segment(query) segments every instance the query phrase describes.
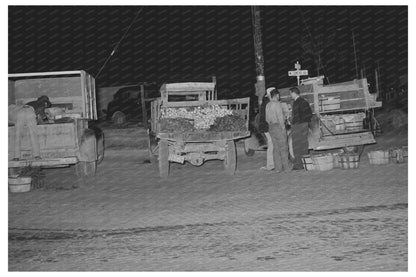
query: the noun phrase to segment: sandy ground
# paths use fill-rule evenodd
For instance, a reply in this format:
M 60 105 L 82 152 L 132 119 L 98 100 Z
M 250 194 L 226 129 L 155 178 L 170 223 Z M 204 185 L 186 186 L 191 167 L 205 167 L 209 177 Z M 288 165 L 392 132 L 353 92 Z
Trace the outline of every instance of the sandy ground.
M 83 183 L 75 177 L 73 168 L 46 170 L 49 188 L 22 194 L 9 194 L 9 271 L 52 270 L 151 270 L 164 271 L 199 270 L 206 271 L 229 270 L 260 271 L 264 270 L 281 271 L 337 270 L 344 271 L 407 271 L 407 241 L 407 202 L 407 164 L 370 165 L 364 152 L 359 169 L 353 170 L 336 169 L 326 172 L 311 172 L 267 173 L 257 170 L 265 163 L 265 152 L 257 152 L 254 157 L 246 157 L 238 147 L 238 165 L 236 176 L 225 175 L 221 161 L 211 161 L 200 167 L 176 164 L 172 166 L 169 181 L 158 178 L 157 165 L 145 163 L 147 152 L 130 149 L 108 151 L 96 177 Z M 366 150 L 392 144 L 407 145 L 407 138 L 386 137 L 379 139 L 379 144 Z

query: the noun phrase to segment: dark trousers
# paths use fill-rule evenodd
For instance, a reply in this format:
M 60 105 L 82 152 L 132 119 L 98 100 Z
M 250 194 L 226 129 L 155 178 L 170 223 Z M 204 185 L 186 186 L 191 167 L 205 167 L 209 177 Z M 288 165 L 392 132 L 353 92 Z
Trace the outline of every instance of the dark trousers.
M 277 123 L 278 124 L 269 124 L 269 132 L 272 140 L 273 146 L 273 154 L 274 166 L 276 171 L 284 171 L 290 169 L 289 162 L 289 152 L 288 147 L 287 136 L 286 131 L 284 127 Z
M 308 135 L 309 127 L 307 122 L 303 123 L 300 123 L 292 125 L 291 130 L 292 128 L 292 138 L 294 157 L 293 165 L 294 169 L 304 168 L 303 167 L 301 159 L 303 155 L 307 155 L 308 153 Z

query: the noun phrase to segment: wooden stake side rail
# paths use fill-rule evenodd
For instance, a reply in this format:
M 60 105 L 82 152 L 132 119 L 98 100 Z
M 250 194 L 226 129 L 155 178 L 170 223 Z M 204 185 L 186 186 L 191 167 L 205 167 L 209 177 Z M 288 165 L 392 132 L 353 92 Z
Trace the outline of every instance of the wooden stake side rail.
M 9 161 L 8 163 L 8 168 L 32 166 L 35 167 L 52 167 L 59 166 L 76 164 L 78 162 L 78 158 L 76 157 L 69 157 L 67 158 L 43 159 L 37 160 L 29 160 Z
M 223 132 L 215 132 L 199 131 L 201 132 L 178 133 L 158 133 L 157 136 L 158 138 L 170 140 L 174 141 L 193 142 L 209 142 L 225 140 L 234 140 L 246 137 L 250 135 L 250 131 L 238 132 L 229 132 L 231 131 Z
M 243 104 L 247 104 L 248 106 L 250 99 L 248 98 L 240 98 L 236 99 L 217 100 L 201 101 L 190 101 L 170 102 L 164 102 L 162 103 L 162 107 L 191 107 L 209 105 L 230 105 Z
M 310 103 L 313 113 L 329 113 L 349 111 L 360 110 L 364 110 L 381 107 L 381 102 L 376 101 L 374 96 L 369 94 L 368 87 L 366 79 L 361 79 L 348 82 L 322 86 L 317 84 L 310 84 L 301 86 L 297 86 L 301 92 L 301 96 L 305 98 Z M 332 110 L 320 111 L 319 110 L 320 103 L 322 96 L 329 97 L 339 97 L 340 101 L 340 108 Z M 284 89 L 279 89 L 282 101 L 289 103 L 292 102 L 289 91 L 289 88 L 282 88 Z

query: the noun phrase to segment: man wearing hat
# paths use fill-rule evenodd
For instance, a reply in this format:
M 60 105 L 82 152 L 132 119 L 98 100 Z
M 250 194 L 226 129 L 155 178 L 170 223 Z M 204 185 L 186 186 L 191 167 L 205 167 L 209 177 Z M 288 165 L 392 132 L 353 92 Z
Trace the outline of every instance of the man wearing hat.
M 47 96 L 40 96 L 37 100 L 29 102 L 23 106 L 15 105 L 9 105 L 8 110 L 9 119 L 9 123 L 14 124 L 15 126 L 15 137 L 14 146 L 15 144 L 14 159 L 12 160 L 19 160 L 21 157 L 21 141 L 23 134 L 23 130 L 27 127 L 29 134 L 30 139 L 33 152 L 33 157 L 36 159 L 40 159 L 40 148 L 37 136 L 36 129 L 36 125 L 39 123 L 43 123 L 46 119 L 45 109 L 50 107 L 51 103 Z
M 287 135 L 285 126 L 285 122 L 286 118 L 283 106 L 280 102 L 280 94 L 276 88 L 270 88 L 269 92 L 270 102 L 266 106 L 266 120 L 268 124 L 270 134 L 273 145 L 273 151 L 274 169 L 279 172 L 286 171 L 290 169 L 289 160 L 289 151 L 288 146 Z
M 272 87 L 271 87 L 266 90 L 266 94 L 263 98 L 261 104 L 259 114 L 259 132 L 264 133 L 267 139 L 267 159 L 266 166 L 261 167 L 262 170 L 273 170 L 274 168 L 273 151 L 273 146 L 272 139 L 269 132 L 269 126 L 266 120 L 266 107 L 267 105 L 270 101 L 270 92 L 276 88 Z

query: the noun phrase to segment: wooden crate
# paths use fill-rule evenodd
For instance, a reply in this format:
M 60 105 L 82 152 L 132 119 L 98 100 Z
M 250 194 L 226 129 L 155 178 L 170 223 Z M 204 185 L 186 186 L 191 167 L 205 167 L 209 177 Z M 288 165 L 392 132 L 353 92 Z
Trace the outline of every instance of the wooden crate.
M 320 112 L 325 111 L 331 111 L 340 109 L 340 98 L 339 96 L 333 97 L 326 97 L 324 96 L 319 98 L 319 108 Z

